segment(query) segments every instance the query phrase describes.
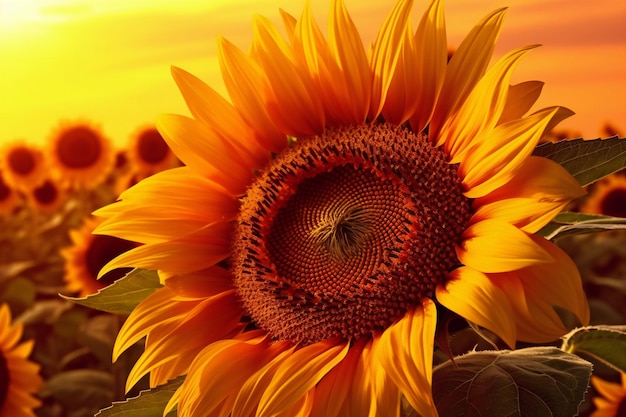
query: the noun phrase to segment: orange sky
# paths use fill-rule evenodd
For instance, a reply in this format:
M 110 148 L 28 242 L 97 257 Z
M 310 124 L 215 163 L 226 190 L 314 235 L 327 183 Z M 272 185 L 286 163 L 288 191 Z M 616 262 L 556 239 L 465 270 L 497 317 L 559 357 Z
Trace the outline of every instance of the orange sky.
M 305 1 L 259 0 L 133 0 L 0 0 L 0 142 L 21 138 L 42 144 L 62 120 L 87 120 L 99 125 L 103 132 L 121 147 L 138 128 L 152 122 L 159 113 L 188 113 L 170 75 L 169 65 L 179 66 L 197 75 L 220 91 L 224 92 L 216 58 L 216 37 L 221 34 L 242 48 L 247 48 L 251 38 L 251 19 L 254 13 L 262 14 L 279 23 L 278 7 L 298 16 Z M 510 6 L 496 55 L 516 47 L 539 43 L 543 45 L 524 58 L 514 77 L 514 82 L 538 78 L 546 82 L 538 107 L 560 104 L 578 113 L 560 126 L 578 132 L 588 138 L 597 137 L 603 124 L 610 121 L 624 133 L 626 122 L 626 1 L 619 0 L 567 0 L 445 0 L 445 6 L 450 46 L 456 46 L 477 20 L 495 8 Z M 359 28 L 365 42 L 371 41 L 394 0 L 344 0 Z M 329 0 L 311 0 L 320 25 L 324 28 Z M 427 1 L 416 0 L 414 16 L 417 21 Z

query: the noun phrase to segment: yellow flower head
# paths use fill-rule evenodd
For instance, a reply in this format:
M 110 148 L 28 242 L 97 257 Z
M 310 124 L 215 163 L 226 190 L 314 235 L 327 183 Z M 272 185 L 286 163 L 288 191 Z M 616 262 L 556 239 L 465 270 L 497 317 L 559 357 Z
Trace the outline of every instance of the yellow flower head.
M 552 306 L 571 310 L 583 324 L 588 321 L 588 308 L 576 266 L 557 246 L 534 234 L 583 189 L 558 163 L 530 155 L 544 132 L 572 112 L 555 106 L 526 115 L 542 83 L 509 84 L 516 63 L 533 47 L 515 49 L 488 66 L 505 12 L 499 9 L 485 17 L 456 49 L 449 62 L 442 1 L 431 2 L 415 31 L 411 27 L 412 1 L 399 1 L 386 19 L 372 47 L 366 50 L 342 0 L 333 0 L 327 33 L 324 37 L 307 5 L 299 19 L 283 13 L 286 37 L 264 17 L 255 17 L 253 42 L 248 54 L 220 38 L 219 57 L 229 101 L 188 72 L 175 68 L 172 73 L 194 118 L 167 114 L 159 119 L 156 127 L 185 166 L 158 173 L 122 193 L 118 202 L 96 213 L 107 218 L 96 230 L 144 244 L 114 259 L 102 272 L 124 265 L 158 270 L 165 286 L 140 303 L 121 330 L 115 346 L 115 357 L 147 334 L 146 349 L 129 376 L 128 387 L 150 372 L 152 386 L 184 373 L 186 380 L 170 401 L 169 409 L 177 405 L 179 415 L 286 416 L 397 415 L 402 395 L 421 416 L 436 416 L 431 393 L 432 359 L 438 304 L 497 334 L 511 347 L 518 340 L 541 342 L 555 340 L 567 331 Z
M 61 183 L 71 188 L 93 188 L 104 180 L 113 166 L 115 157 L 110 141 L 102 134 L 98 128 L 86 122 L 79 122 L 71 123 L 67 122 L 61 124 L 51 136 L 48 143 L 47 155 L 50 161 L 52 171 Z
M 18 205 L 21 200 L 21 198 L 16 190 L 15 190 L 4 181 L 4 176 L 0 170 L 0 216 L 5 215 L 11 214 Z
M 164 170 L 179 166 L 179 161 L 162 137 L 156 128 L 152 126 L 148 126 L 140 129 L 132 136 L 127 148 L 127 154 L 131 168 L 136 174 L 142 178 Z
M 13 188 L 24 191 L 28 191 L 39 185 L 44 181 L 47 169 L 45 163 L 43 152 L 39 147 L 27 143 L 23 141 L 15 141 L 4 146 L 0 152 L 0 169 L 2 169 L 4 181 Z
M 623 416 L 626 412 L 626 374 L 621 373 L 621 384 L 607 381 L 595 376 L 591 377 L 592 386 L 596 389 L 599 395 L 593 398 L 593 402 L 595 406 L 595 410 L 591 415 L 591 417 L 618 417 Z
M 626 176 L 619 174 L 613 174 L 592 185 L 592 189 L 581 206 L 581 211 L 586 213 L 620 217 L 626 217 Z
M 87 218 L 79 228 L 69 231 L 72 245 L 60 251 L 65 261 L 65 274 L 66 290 L 70 293 L 78 293 L 81 298 L 94 293 L 117 280 L 129 272 L 129 268 L 122 268 L 111 271 L 98 279 L 98 273 L 105 264 L 117 256 L 137 246 L 135 243 L 111 236 L 104 236 L 93 234 L 94 229 L 102 220 L 98 218 Z
M 4 303 L 0 307 L 0 417 L 35 417 L 34 409 L 42 403 L 34 395 L 41 387 L 43 382 L 39 374 L 39 365 L 27 359 L 33 348 L 33 342 L 29 341 L 18 344 L 22 336 L 23 328 L 21 324 L 11 325 L 11 315 L 9 307 Z
M 27 199 L 29 203 L 37 212 L 50 214 L 55 212 L 61 208 L 66 201 L 67 191 L 55 180 L 48 177 L 40 186 L 36 187 L 27 194 Z

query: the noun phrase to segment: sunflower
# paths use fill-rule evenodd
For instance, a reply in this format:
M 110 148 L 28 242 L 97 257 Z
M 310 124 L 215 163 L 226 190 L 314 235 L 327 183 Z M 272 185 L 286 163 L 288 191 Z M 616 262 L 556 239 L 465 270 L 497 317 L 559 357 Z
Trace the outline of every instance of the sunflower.
M 164 170 L 175 167 L 180 164 L 178 159 L 169 147 L 157 129 L 153 126 L 148 126 L 137 130 L 131 139 L 127 147 L 127 153 L 131 167 L 135 171 L 137 175 L 143 178 Z
M 23 141 L 15 141 L 4 146 L 0 153 L 0 168 L 3 172 L 5 182 L 12 187 L 19 190 L 27 191 L 39 185 L 44 181 L 46 173 L 45 159 L 42 151 L 36 146 L 27 143 Z
M 607 381 L 593 375 L 590 382 L 600 395 L 593 398 L 593 402 L 595 406 L 595 410 L 591 415 L 591 417 L 617 417 L 626 415 L 626 374 L 621 373 L 621 384 Z
M 27 199 L 32 208 L 41 213 L 55 213 L 66 201 L 67 191 L 55 180 L 48 177 L 40 186 L 36 187 L 27 194 Z
M 74 188 L 93 188 L 104 180 L 112 168 L 115 162 L 115 156 L 111 143 L 101 132 L 99 128 L 87 122 L 65 122 L 52 134 L 48 142 L 48 152 L 51 168 L 57 179 L 64 185 Z
M 619 174 L 613 174 L 594 184 L 585 200 L 581 206 L 581 211 L 585 213 L 596 214 L 601 214 L 609 216 L 626 217 L 626 176 Z
M 96 235 L 92 233 L 97 225 L 102 221 L 98 218 L 86 218 L 80 227 L 69 231 L 72 245 L 60 250 L 65 262 L 65 274 L 66 290 L 70 293 L 79 293 L 80 298 L 94 293 L 117 280 L 129 272 L 129 268 L 122 268 L 110 271 L 98 280 L 98 273 L 105 264 L 120 254 L 134 248 L 137 244 L 116 237 Z
M 175 67 L 172 73 L 194 118 L 167 114 L 158 119 L 157 128 L 185 166 L 157 173 L 122 193 L 119 201 L 96 212 L 107 219 L 95 231 L 143 243 L 109 263 L 101 273 L 123 266 L 158 270 L 164 286 L 136 307 L 117 336 L 114 357 L 147 335 L 144 352 L 129 375 L 127 388 L 149 372 L 152 387 L 184 373 L 186 378 L 167 406 L 182 416 L 337 416 L 398 415 L 401 396 L 422 416 L 437 415 L 430 392 L 437 311 L 447 309 L 497 334 L 511 348 L 518 341 L 541 342 L 555 340 L 567 331 L 552 306 L 571 310 L 583 324 L 588 321 L 588 307 L 577 268 L 562 250 L 535 233 L 583 189 L 558 163 L 530 155 L 544 132 L 572 113 L 557 106 L 529 113 L 528 92 L 537 89 L 537 81 L 509 86 L 511 72 L 532 46 L 508 52 L 488 68 L 505 12 L 503 8 L 484 17 L 456 49 L 448 64 L 443 6 L 439 0 L 431 2 L 414 33 L 411 26 L 412 1 L 399 1 L 387 18 L 368 52 L 341 0 L 332 1 L 328 37 L 324 37 L 307 6 L 299 20 L 283 12 L 286 38 L 264 17 L 255 17 L 253 43 L 248 54 L 220 38 L 219 59 L 230 101 L 189 73 Z
M 40 405 L 40 401 L 32 395 L 39 390 L 43 383 L 39 373 L 39 366 L 28 359 L 33 347 L 33 342 L 29 341 L 17 344 L 22 336 L 23 327 L 19 324 L 11 325 L 11 315 L 9 307 L 3 303 L 0 307 L 0 417 L 35 417 L 34 409 Z
M 10 186 L 5 182 L 1 170 L 0 173 L 0 216 L 10 214 L 12 213 L 14 209 L 19 203 L 21 199 L 19 193 Z

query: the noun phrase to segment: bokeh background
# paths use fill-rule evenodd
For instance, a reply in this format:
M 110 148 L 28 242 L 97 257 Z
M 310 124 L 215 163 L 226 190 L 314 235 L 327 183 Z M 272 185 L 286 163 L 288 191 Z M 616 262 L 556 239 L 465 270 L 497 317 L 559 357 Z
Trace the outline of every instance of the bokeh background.
M 42 159 L 50 159 L 50 144 L 73 128 L 83 126 L 109 145 L 108 163 L 84 185 L 70 184 L 62 168 L 43 196 L 49 200 L 32 198 L 33 190 L 13 190 L 18 197 L 9 202 L 0 169 L 0 302 L 9 306 L 16 323 L 24 325 L 24 339 L 35 341 L 30 359 L 38 365 L 44 382 L 37 395 L 42 405 L 35 411 L 38 417 L 87 417 L 113 401 L 125 399 L 124 381 L 142 348 L 140 343 L 112 365 L 111 349 L 124 317 L 95 311 L 63 299 L 58 294 L 81 296 L 97 290 L 103 284 L 92 276 L 107 260 L 127 246 L 118 242 L 94 240 L 89 230 L 96 226 L 90 212 L 114 201 L 125 188 L 161 170 L 179 165 L 152 127 L 159 113 L 189 114 L 170 74 L 172 64 L 191 72 L 225 95 L 216 54 L 217 36 L 223 36 L 245 50 L 253 37 L 252 20 L 255 14 L 265 15 L 280 26 L 279 8 L 299 17 L 304 0 L 0 0 L 0 161 L 17 140 L 42 153 Z M 588 139 L 626 134 L 626 1 L 618 0 L 446 0 L 445 5 L 449 47 L 453 51 L 474 24 L 490 11 L 507 5 L 509 9 L 494 58 L 514 48 L 531 44 L 543 44 L 525 57 L 513 77 L 513 82 L 538 79 L 546 83 L 536 108 L 562 104 L 577 113 L 563 123 L 549 140 L 582 137 Z M 569 238 L 559 242 L 579 265 L 591 303 L 593 324 L 626 324 L 626 232 L 619 231 Z M 626 217 L 626 174 L 622 172 L 588 188 L 589 195 L 573 203 L 569 210 Z M 369 45 L 395 0 L 344 0 L 365 42 Z M 320 26 L 325 28 L 329 1 L 310 0 Z M 127 394 L 135 395 L 148 384 L 143 380 Z M 615 381 L 619 375 L 602 369 L 605 378 Z M 593 408 L 588 400 L 581 415 L 587 415 Z M 417 0 L 415 9 L 422 10 L 427 0 Z M 142 134 L 148 138 L 145 146 L 139 145 Z M 414 12 L 415 28 L 421 12 Z M 141 157 L 146 148 L 153 151 Z M 592 387 L 587 399 L 595 395 Z
M 83 117 L 101 123 L 104 133 L 117 143 L 124 143 L 140 123 L 152 122 L 158 113 L 187 113 L 184 104 L 169 74 L 170 65 L 182 67 L 223 92 L 216 55 L 216 37 L 222 35 L 244 49 L 249 45 L 252 34 L 252 17 L 257 12 L 280 24 L 279 7 L 298 17 L 304 2 L 296 0 L 0 0 L 0 142 L 17 137 L 36 142 L 44 140 L 60 119 Z M 564 105 L 577 113 L 561 126 L 586 137 L 597 137 L 600 126 L 607 122 L 619 124 L 626 115 L 626 2 L 619 0 L 598 0 L 591 3 L 584 0 L 446 0 L 445 5 L 450 48 L 455 48 L 476 21 L 494 9 L 508 5 L 509 9 L 495 56 L 513 48 L 530 44 L 544 45 L 524 58 L 513 80 L 539 79 L 547 82 L 538 106 Z M 393 0 L 345 0 L 365 43 L 372 41 Z M 311 0 L 312 7 L 321 27 L 325 27 L 329 0 Z M 425 8 L 426 0 L 417 0 L 416 9 Z

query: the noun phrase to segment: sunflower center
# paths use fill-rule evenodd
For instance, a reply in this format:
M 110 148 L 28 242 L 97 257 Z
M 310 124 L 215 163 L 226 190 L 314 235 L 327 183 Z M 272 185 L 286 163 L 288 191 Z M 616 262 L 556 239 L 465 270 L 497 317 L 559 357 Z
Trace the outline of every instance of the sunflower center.
M 147 129 L 141 133 L 138 139 L 138 145 L 137 143 L 139 157 L 145 162 L 151 164 L 157 164 L 165 160 L 169 152 L 169 148 L 159 133 L 156 129 Z
M 36 161 L 32 151 L 25 148 L 17 148 L 12 150 L 8 156 L 8 164 L 13 172 L 23 176 L 29 175 L 32 171 L 33 172 L 36 166 Z
M 12 191 L 7 185 L 4 181 L 2 177 L 0 175 L 0 202 L 7 200 L 11 195 Z
M 4 356 L 0 350 L 0 409 L 1 409 L 7 397 L 9 389 L 10 380 L 10 376 L 6 358 Z
M 101 156 L 102 148 L 101 139 L 96 131 L 86 126 L 75 126 L 64 131 L 58 141 L 56 151 L 60 162 L 67 167 L 75 169 L 79 169 L 89 167 L 96 163 Z
M 32 193 L 34 198 L 40 203 L 44 205 L 50 204 L 56 201 L 57 197 L 58 199 L 59 192 L 55 185 L 49 181 L 45 181 L 42 185 L 34 189 Z
M 619 217 L 626 217 L 626 189 L 622 188 L 617 188 L 610 191 L 604 198 L 601 204 L 601 212 L 607 215 Z
M 353 339 L 383 331 L 411 307 L 420 303 L 423 297 L 432 297 L 436 286 L 444 281 L 448 272 L 459 265 L 454 248 L 470 216 L 469 201 L 462 194 L 456 166 L 448 164 L 445 155 L 422 136 L 385 123 L 329 131 L 318 137 L 301 140 L 275 158 L 250 187 L 242 203 L 235 239 L 232 262 L 236 285 L 245 309 L 255 324 L 276 338 L 304 343 L 313 343 L 331 337 Z

